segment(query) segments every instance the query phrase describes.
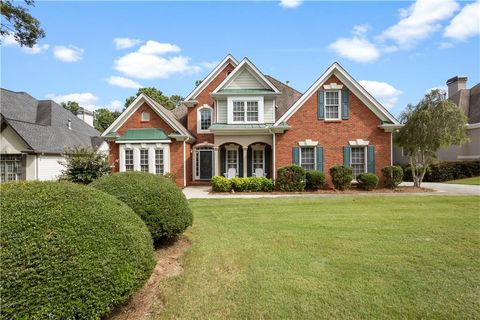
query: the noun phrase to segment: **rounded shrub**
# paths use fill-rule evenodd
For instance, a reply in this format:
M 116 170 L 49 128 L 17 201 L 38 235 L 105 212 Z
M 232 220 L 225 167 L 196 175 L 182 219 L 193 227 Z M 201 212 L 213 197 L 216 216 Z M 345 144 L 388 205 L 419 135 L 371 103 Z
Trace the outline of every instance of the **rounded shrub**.
M 2 298 L 2 305 L 0 313 L 2 319 L 98 319 L 110 312 L 115 305 L 125 302 L 140 287 L 150 275 L 154 265 L 152 239 L 144 223 L 129 207 L 115 198 L 98 190 L 69 182 L 14 182 L 0 185 L 1 196 L 2 224 L 0 258 L 2 262 L 0 294 Z
M 219 176 L 215 176 L 211 178 L 212 186 L 213 191 L 218 192 L 230 192 L 232 189 L 232 185 L 230 179 L 225 178 L 227 177 Z
M 375 174 L 371 173 L 360 173 L 356 178 L 358 184 L 358 188 L 369 191 L 374 189 L 377 187 L 379 179 Z
M 350 188 L 351 186 L 351 182 L 353 179 L 353 173 L 352 168 L 343 166 L 344 165 L 337 165 L 332 167 L 331 167 L 329 171 L 332 179 L 332 184 L 334 185 L 335 189 L 342 190 L 342 191 Z
M 311 190 L 317 190 L 324 186 L 326 182 L 325 174 L 323 172 L 316 170 L 306 171 L 306 189 Z
M 109 176 L 105 176 L 93 182 L 89 185 L 114 196 L 125 203 L 137 213 L 146 224 L 150 232 L 155 243 L 158 243 L 168 239 L 172 238 L 181 233 L 192 224 L 193 217 L 186 198 L 181 190 L 171 181 L 163 176 L 159 176 L 144 172 L 121 172 Z
M 395 166 L 387 166 L 382 168 L 382 174 L 384 177 L 384 183 L 387 188 L 389 188 L 393 189 L 397 187 L 403 182 L 403 171 L 402 167 L 393 165 Z
M 306 177 L 305 170 L 301 167 L 297 165 L 290 165 L 283 167 L 279 168 L 277 172 L 276 186 L 277 190 L 290 192 L 295 191 L 304 191 L 306 184 Z

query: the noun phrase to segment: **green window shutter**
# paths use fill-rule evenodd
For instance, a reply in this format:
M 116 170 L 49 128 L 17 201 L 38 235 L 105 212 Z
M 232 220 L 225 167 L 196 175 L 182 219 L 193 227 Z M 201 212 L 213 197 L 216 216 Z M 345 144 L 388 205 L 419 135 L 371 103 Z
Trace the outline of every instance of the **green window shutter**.
M 225 173 L 226 175 L 226 151 L 224 147 L 221 147 L 220 150 L 220 170 L 219 174 L 220 176 L 224 176 Z
M 270 169 L 271 153 L 271 149 L 267 146 L 264 151 L 265 153 L 264 157 L 265 163 L 265 170 L 264 175 L 265 173 L 266 177 L 270 177 Z
M 343 150 L 344 166 L 346 167 L 350 167 L 350 158 L 351 150 L 350 146 L 345 146 L 344 145 Z
M 239 172 L 237 173 L 238 177 L 243 177 L 243 148 L 241 147 L 239 147 L 238 152 L 238 160 Z
M 317 118 L 321 120 L 325 119 L 324 118 L 324 92 L 323 90 L 319 90 L 317 93 L 318 102 L 316 103 L 318 104 L 317 109 Z
M 247 151 L 247 176 L 250 177 L 252 176 L 252 169 L 253 161 L 252 154 L 253 152 L 251 148 L 249 147 Z
M 322 172 L 324 171 L 323 166 L 324 160 L 323 147 L 319 146 L 317 146 L 316 149 L 316 169 Z
M 300 148 L 298 147 L 293 147 L 292 150 L 292 160 L 293 164 L 300 165 Z
M 371 145 L 369 145 L 367 149 L 368 149 L 367 156 L 367 170 L 370 174 L 371 173 L 375 174 L 375 146 Z
M 345 120 L 349 119 L 349 91 L 347 90 L 342 90 L 342 119 Z

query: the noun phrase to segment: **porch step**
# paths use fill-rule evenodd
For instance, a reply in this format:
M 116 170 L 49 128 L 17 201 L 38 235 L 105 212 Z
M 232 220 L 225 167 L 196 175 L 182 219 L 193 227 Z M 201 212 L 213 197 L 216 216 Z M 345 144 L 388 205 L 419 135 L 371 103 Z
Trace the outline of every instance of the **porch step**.
M 190 186 L 211 186 L 211 182 L 209 181 L 191 181 L 187 184 Z

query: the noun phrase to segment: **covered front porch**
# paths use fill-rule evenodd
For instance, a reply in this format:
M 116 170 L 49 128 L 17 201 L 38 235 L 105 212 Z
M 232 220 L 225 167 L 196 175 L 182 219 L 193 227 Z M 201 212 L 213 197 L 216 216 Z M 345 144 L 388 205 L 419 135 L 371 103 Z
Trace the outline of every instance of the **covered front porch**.
M 273 139 L 272 135 L 260 135 L 256 136 L 216 136 L 214 144 L 207 143 L 199 144 L 193 147 L 193 181 L 209 180 L 214 176 L 224 176 L 228 178 L 241 177 L 262 177 L 273 178 L 274 166 L 274 160 Z

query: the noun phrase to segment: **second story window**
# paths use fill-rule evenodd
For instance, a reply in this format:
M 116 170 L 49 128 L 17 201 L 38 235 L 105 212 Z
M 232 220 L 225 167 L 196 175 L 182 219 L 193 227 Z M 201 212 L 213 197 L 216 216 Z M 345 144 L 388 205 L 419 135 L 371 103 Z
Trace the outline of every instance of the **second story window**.
M 233 121 L 236 122 L 244 122 L 245 120 L 245 110 L 244 101 L 233 101 Z
M 340 119 L 340 106 L 339 91 L 326 91 L 325 94 L 325 119 L 328 120 L 336 120 Z
M 228 123 L 232 124 L 251 123 L 264 123 L 264 97 L 258 96 L 248 96 L 242 97 L 236 96 L 232 96 L 227 98 L 227 106 L 228 110 L 227 119 Z
M 247 101 L 247 113 L 246 111 L 247 117 L 247 122 L 258 122 L 258 101 Z
M 150 119 L 150 113 L 145 111 L 141 113 L 141 121 L 144 122 L 148 122 Z
M 208 108 L 205 108 L 200 110 L 200 130 L 205 131 L 207 131 L 210 126 L 211 126 L 212 122 L 212 110 Z

